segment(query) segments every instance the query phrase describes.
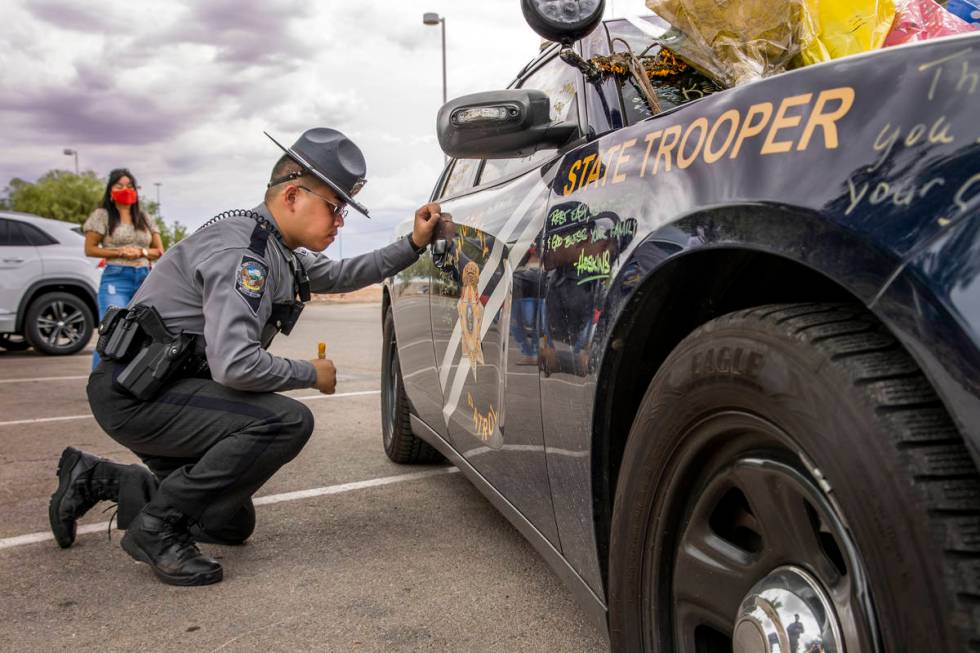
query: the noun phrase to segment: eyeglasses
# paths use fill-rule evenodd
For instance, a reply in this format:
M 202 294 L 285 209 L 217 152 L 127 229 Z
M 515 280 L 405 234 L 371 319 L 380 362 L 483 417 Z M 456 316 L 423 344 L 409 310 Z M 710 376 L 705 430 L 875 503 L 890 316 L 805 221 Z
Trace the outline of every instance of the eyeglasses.
M 336 204 L 330 200 L 314 192 L 306 187 L 298 184 L 297 187 L 317 197 L 327 204 L 328 207 L 334 216 L 344 219 L 347 217 L 349 211 L 347 207 L 341 206 Z

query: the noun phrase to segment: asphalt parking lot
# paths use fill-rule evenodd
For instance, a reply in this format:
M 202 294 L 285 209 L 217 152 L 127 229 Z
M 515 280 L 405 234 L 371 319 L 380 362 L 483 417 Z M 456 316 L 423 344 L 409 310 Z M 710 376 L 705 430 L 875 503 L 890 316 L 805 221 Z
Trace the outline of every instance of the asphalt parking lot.
M 102 503 L 81 521 L 88 526 L 71 549 L 61 550 L 47 535 L 47 500 L 56 485 L 55 468 L 62 448 L 69 444 L 119 461 L 138 462 L 91 420 L 84 390 L 92 348 L 66 359 L 0 350 L 0 651 L 110 650 L 115 651 L 563 651 L 604 651 L 608 645 L 549 568 L 508 522 L 452 467 L 406 467 L 392 464 L 382 452 L 380 430 L 380 307 L 375 304 L 336 305 L 312 304 L 290 337 L 279 337 L 272 350 L 284 356 L 313 358 L 318 340 L 326 341 L 340 377 L 335 397 L 326 398 L 311 390 L 289 392 L 305 401 L 316 415 L 316 430 L 304 452 L 258 492 L 258 525 L 252 539 L 243 547 L 201 546 L 224 563 L 225 581 L 208 587 L 180 588 L 160 584 L 145 565 L 134 563 L 119 547 L 122 531 L 108 532 Z

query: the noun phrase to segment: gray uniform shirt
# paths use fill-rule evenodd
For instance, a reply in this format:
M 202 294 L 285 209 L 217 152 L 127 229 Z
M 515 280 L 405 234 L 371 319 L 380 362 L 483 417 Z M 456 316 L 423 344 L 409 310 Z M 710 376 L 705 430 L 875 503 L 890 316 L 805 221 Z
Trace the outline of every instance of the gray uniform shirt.
M 316 380 L 315 369 L 310 361 L 286 359 L 274 356 L 262 348 L 260 338 L 263 327 L 270 318 L 273 303 L 284 303 L 294 300 L 296 289 L 288 261 L 291 254 L 300 260 L 308 275 L 312 293 L 346 292 L 379 282 L 412 264 L 419 257 L 405 238 L 367 254 L 349 259 L 335 260 L 301 249 L 291 252 L 269 233 L 262 253 L 257 252 L 253 237 L 257 224 L 251 218 L 243 216 L 226 218 L 193 234 L 167 251 L 138 290 L 131 303 L 145 303 L 155 307 L 170 330 L 203 335 L 206 343 L 206 356 L 214 380 L 233 389 L 262 392 L 314 387 Z M 267 207 L 262 204 L 252 210 L 276 224 Z

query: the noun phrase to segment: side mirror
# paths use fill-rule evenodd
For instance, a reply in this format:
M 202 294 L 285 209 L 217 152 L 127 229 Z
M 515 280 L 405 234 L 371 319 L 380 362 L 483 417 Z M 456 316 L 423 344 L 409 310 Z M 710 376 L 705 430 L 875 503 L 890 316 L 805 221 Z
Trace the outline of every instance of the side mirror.
M 605 0 L 522 0 L 521 5 L 525 19 L 532 29 L 546 40 L 560 43 L 566 47 L 591 33 L 601 21 L 605 6 Z
M 515 158 L 527 156 L 541 149 L 562 146 L 578 133 L 578 125 L 573 123 L 552 123 L 550 117 L 550 100 L 544 92 L 531 89 L 519 89 L 479 93 L 461 97 L 448 102 L 440 109 L 437 120 L 437 129 L 440 146 L 445 153 L 453 158 L 490 159 Z

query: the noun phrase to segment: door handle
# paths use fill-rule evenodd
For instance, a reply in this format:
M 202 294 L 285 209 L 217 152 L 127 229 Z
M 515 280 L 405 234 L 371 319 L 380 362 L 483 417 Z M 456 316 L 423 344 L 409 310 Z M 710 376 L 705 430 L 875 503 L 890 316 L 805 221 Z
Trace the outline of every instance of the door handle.
M 19 258 L 5 258 L 4 257 L 3 262 L 8 263 L 23 263 L 25 259 Z
M 454 262 L 452 255 L 454 249 L 455 225 L 452 220 L 451 214 L 447 213 L 443 213 L 439 222 L 436 226 L 430 246 L 433 259 L 435 266 L 444 270 L 452 266 Z
M 442 267 L 445 262 L 446 254 L 449 250 L 449 242 L 444 238 L 437 238 L 432 241 L 432 258 L 435 259 L 437 267 Z
M 456 261 L 455 254 L 455 243 L 453 240 L 439 239 L 434 239 L 431 246 L 434 265 L 438 268 L 447 271 L 454 269 Z

